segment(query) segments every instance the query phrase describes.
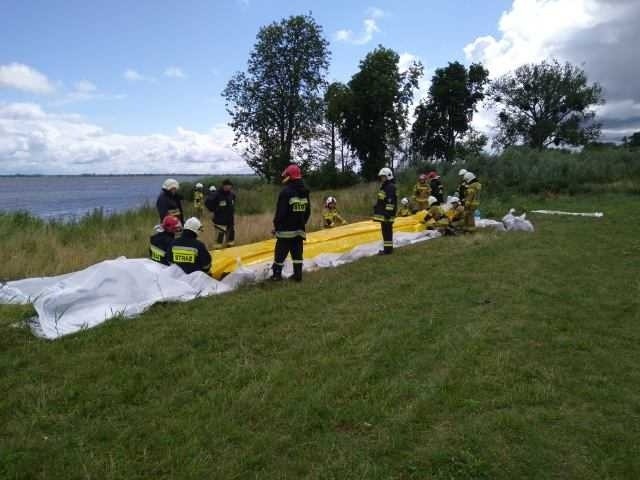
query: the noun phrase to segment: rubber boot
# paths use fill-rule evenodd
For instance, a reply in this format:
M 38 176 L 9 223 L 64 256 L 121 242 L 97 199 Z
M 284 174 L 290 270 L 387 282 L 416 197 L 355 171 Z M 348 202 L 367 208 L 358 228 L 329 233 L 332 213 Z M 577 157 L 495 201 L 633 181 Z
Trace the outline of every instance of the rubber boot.
M 293 265 L 293 271 L 294 271 L 292 279 L 297 282 L 301 282 L 302 280 L 303 264 L 299 263 L 297 263 Z
M 282 272 L 283 266 L 281 265 L 276 265 L 275 262 L 272 266 L 272 275 L 270 278 L 271 281 L 281 281 L 283 280 L 282 276 Z

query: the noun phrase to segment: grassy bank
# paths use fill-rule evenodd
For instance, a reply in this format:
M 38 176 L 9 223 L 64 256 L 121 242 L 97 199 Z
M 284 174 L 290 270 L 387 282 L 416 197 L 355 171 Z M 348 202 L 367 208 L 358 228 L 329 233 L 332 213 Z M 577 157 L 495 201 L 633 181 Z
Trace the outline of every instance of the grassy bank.
M 0 281 L 36 276 L 54 275 L 79 270 L 102 260 L 124 256 L 132 258 L 147 256 L 148 240 L 154 226 L 159 221 L 155 208 L 146 207 L 139 209 L 109 216 L 97 211 L 73 223 L 45 222 L 24 213 L 0 213 L 0 222 L 3 226 L 3 250 L 5 254 L 0 271 Z M 238 189 L 238 214 L 236 220 L 237 240 L 239 244 L 255 242 L 270 237 L 272 228 L 273 211 L 279 188 L 271 185 L 256 184 L 251 186 L 241 184 Z M 370 214 L 371 205 L 375 196 L 376 185 L 361 185 L 354 188 L 339 192 L 340 207 L 348 220 L 356 221 Z M 324 191 L 312 193 L 312 219 L 309 225 L 311 231 L 320 228 L 323 197 L 337 192 Z M 212 248 L 214 241 L 214 233 L 209 212 L 203 216 L 204 232 L 202 236 L 203 241 Z M 186 215 L 194 214 L 191 203 L 185 203 Z
M 134 478 L 238 478 L 441 479 L 638 478 L 640 474 L 640 351 L 639 214 L 636 196 L 604 195 L 523 199 L 527 206 L 605 212 L 604 219 L 535 216 L 536 234 L 487 234 L 443 239 L 399 250 L 392 258 L 369 258 L 348 266 L 307 275 L 302 285 L 257 285 L 226 295 L 178 305 L 158 305 L 136 320 L 119 321 L 54 342 L 43 342 L 10 325 L 31 314 L 27 307 L 0 307 L 0 472 L 0 478 L 25 479 Z

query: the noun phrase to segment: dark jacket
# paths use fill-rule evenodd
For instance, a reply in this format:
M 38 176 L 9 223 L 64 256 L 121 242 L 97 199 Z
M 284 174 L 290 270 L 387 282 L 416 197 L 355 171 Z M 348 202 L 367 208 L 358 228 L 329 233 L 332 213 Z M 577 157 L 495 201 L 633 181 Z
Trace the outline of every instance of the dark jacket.
M 162 231 L 156 233 L 150 237 L 149 253 L 152 260 L 168 265 L 169 263 L 166 256 L 166 252 L 173 241 L 175 237 L 173 233 Z
M 168 262 L 180 266 L 185 273 L 189 274 L 196 271 L 202 271 L 209 274 L 212 261 L 211 256 L 203 242 L 197 239 L 197 235 L 189 230 L 184 230 L 181 237 L 174 240 L 167 251 L 167 256 Z
M 431 191 L 431 195 L 435 197 L 440 203 L 444 203 L 444 187 L 440 178 L 433 178 L 430 182 Z
M 226 192 L 221 189 L 206 198 L 205 206 L 213 213 L 213 221 L 215 225 L 229 226 L 234 225 L 235 204 L 236 196 L 233 191 Z
M 374 211 L 373 220 L 380 222 L 394 222 L 397 209 L 397 203 L 396 188 L 394 182 L 388 180 L 383 182 L 378 193 L 376 204 L 374 206 Z
M 305 226 L 311 214 L 309 191 L 301 180 L 294 180 L 287 184 L 281 191 L 278 198 L 275 214 L 273 222 L 277 238 L 294 238 L 299 237 L 306 238 Z
M 165 216 L 170 215 L 177 217 L 184 224 L 184 218 L 182 205 L 181 201 L 182 197 L 177 193 L 173 194 L 169 191 L 163 189 L 158 197 L 156 204 L 161 223 Z

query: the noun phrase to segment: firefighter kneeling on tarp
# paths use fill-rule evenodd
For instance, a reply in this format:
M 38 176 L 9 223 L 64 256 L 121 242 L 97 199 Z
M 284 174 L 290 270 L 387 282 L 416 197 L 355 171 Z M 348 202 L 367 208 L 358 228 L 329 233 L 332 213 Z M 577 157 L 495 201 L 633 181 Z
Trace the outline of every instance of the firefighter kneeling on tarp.
M 290 252 L 293 264 L 293 280 L 302 281 L 303 259 L 303 243 L 306 236 L 305 227 L 310 215 L 310 204 L 309 191 L 305 186 L 302 180 L 302 173 L 299 166 L 292 164 L 286 168 L 282 174 L 284 186 L 279 195 L 277 202 L 276 211 L 273 222 L 276 241 L 274 256 L 274 262 L 272 268 L 273 274 L 271 279 L 275 281 L 282 281 L 282 272 L 285 260 Z
M 379 171 L 378 176 L 381 182 L 380 190 L 378 192 L 377 201 L 374 207 L 373 221 L 380 222 L 383 240 L 383 249 L 377 253 L 380 255 L 393 254 L 393 225 L 395 218 L 397 207 L 396 187 L 393 181 L 393 174 L 390 168 L 385 167 Z

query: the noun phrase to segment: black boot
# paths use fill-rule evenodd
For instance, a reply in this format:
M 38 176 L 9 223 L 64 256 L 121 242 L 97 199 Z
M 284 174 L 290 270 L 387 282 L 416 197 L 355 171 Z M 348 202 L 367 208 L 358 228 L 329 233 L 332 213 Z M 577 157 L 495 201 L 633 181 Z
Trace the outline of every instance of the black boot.
M 303 264 L 294 264 L 293 267 L 294 272 L 292 277 L 294 281 L 298 282 L 302 282 L 302 278 Z
M 270 278 L 271 281 L 281 281 L 283 280 L 282 275 L 282 265 L 276 265 L 275 262 L 272 266 L 272 270 L 273 272 L 271 277 Z

